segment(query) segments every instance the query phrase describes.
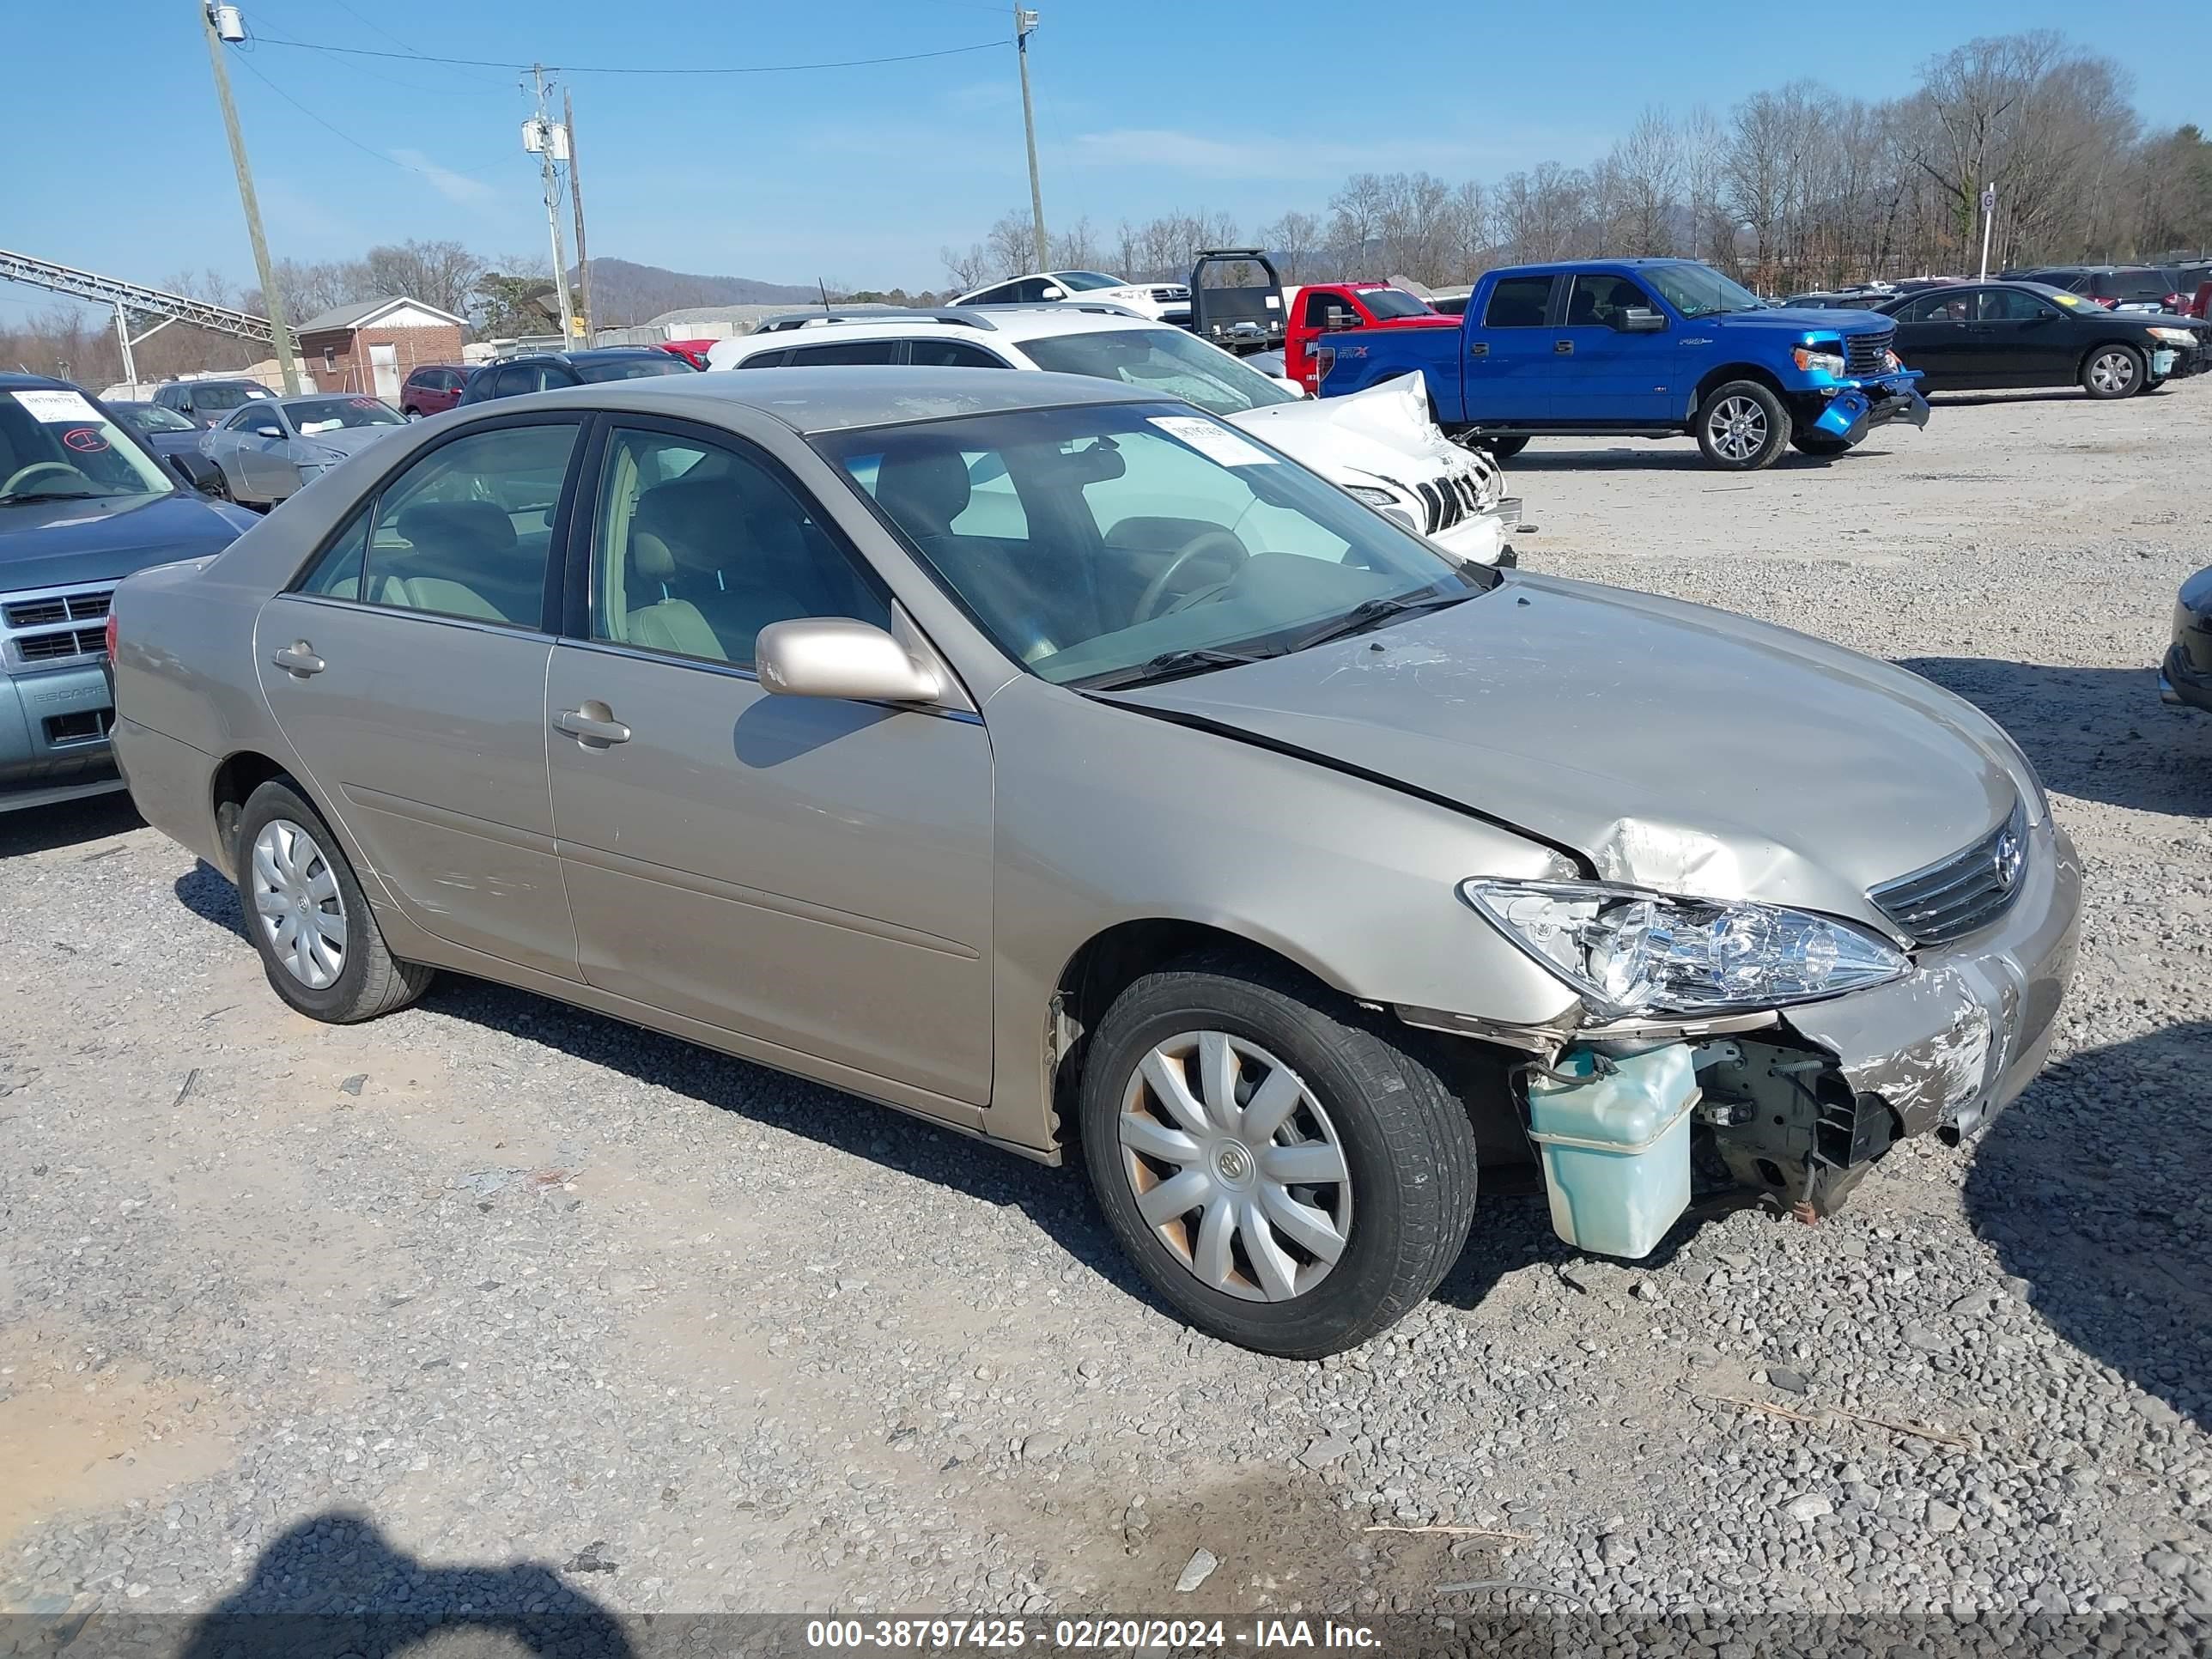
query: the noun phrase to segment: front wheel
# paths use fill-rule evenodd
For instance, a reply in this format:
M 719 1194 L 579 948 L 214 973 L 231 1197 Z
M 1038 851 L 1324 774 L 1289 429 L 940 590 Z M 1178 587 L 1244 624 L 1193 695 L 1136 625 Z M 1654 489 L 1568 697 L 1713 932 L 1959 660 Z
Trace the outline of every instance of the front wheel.
M 1738 380 L 1717 386 L 1701 404 L 1694 418 L 1694 434 L 1708 462 L 1724 470 L 1747 471 L 1771 466 L 1791 438 L 1792 422 L 1778 395 L 1759 381 Z
M 1089 1175 L 1109 1224 L 1146 1279 L 1188 1322 L 1216 1338 L 1279 1357 L 1315 1359 L 1356 1345 L 1387 1328 L 1433 1291 L 1460 1255 L 1474 1212 L 1477 1151 L 1467 1110 L 1390 1024 L 1289 969 L 1219 955 L 1199 957 L 1137 980 L 1115 1002 L 1093 1034 L 1080 1087 L 1080 1130 Z
M 368 901 L 335 836 L 316 810 L 285 780 L 277 778 L 258 787 L 242 807 L 233 856 L 244 925 L 262 958 L 270 985 L 289 1006 L 314 1018 L 334 1024 L 356 1023 L 403 1007 L 420 996 L 433 977 L 432 969 L 397 960 L 388 951 Z
M 1793 434 L 1790 442 L 1800 453 L 1808 457 L 1820 459 L 1830 459 L 1846 453 L 1852 446 L 1844 440 L 1829 434 L 1814 430 L 1805 430 Z
M 1474 441 L 1500 461 L 1511 459 L 1523 451 L 1530 441 L 1527 435 L 1479 438 Z
M 2086 362 L 2080 378 L 2087 395 L 2098 400 L 2114 400 L 2129 397 L 2141 389 L 2147 377 L 2144 358 L 2132 347 L 2124 344 L 2109 344 L 2094 349 Z

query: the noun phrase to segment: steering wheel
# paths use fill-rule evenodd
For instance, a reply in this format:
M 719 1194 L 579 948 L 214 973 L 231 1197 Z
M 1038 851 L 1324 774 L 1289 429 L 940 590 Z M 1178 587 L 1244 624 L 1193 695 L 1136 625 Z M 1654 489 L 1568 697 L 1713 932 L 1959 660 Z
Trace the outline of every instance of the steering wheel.
M 1174 578 L 1188 565 L 1199 558 L 1215 554 L 1226 556 L 1232 574 L 1249 558 L 1249 550 L 1231 532 L 1212 527 L 1194 537 L 1173 555 L 1167 564 L 1149 581 L 1135 606 L 1134 621 L 1150 621 L 1163 611 L 1163 601 L 1170 592 Z
M 27 481 L 52 473 L 88 485 L 93 482 L 88 476 L 70 464 L 49 460 L 33 463 L 19 469 L 0 483 L 0 494 L 11 493 Z

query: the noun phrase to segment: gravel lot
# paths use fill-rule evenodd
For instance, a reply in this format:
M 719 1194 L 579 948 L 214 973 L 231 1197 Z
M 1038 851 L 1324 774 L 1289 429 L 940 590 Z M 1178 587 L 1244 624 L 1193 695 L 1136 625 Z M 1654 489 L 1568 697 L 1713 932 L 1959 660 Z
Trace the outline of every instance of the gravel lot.
M 1735 479 L 1704 469 L 1687 443 L 1533 447 L 1510 471 L 1543 532 L 1525 547 L 1533 568 L 1659 590 L 1781 621 L 1905 663 L 1984 704 L 2039 763 L 2089 868 L 2084 956 L 2050 1072 L 1976 1146 L 1902 1146 L 1838 1217 L 1811 1229 L 1743 1212 L 1688 1224 L 1637 1270 L 1581 1259 L 1552 1237 L 1540 1197 L 1486 1193 L 1468 1254 L 1436 1299 L 1370 1349 L 1316 1365 L 1271 1361 L 1192 1336 L 1146 1298 L 1070 1170 L 1046 1171 L 832 1092 L 518 994 L 449 978 L 418 1008 L 364 1029 L 331 1030 L 289 1014 L 264 988 L 226 884 L 112 801 L 0 821 L 0 1608 L 52 1615 L 247 1608 L 740 1610 L 1498 1611 L 1512 1607 L 2106 1612 L 2212 1620 L 2212 719 L 2161 708 L 2152 676 L 2176 586 L 2206 562 L 2212 386 L 2192 383 L 2116 406 L 2059 395 L 1942 400 L 1926 432 L 1896 429 L 1841 460 Z M 1198 1550 L 1218 1563 L 1195 1590 L 1175 1589 Z

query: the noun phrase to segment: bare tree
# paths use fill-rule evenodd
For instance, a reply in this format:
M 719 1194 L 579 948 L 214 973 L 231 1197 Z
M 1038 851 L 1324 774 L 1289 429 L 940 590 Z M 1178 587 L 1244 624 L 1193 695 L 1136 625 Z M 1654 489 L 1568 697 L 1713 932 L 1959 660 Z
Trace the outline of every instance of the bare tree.
M 1258 240 L 1273 256 L 1285 283 L 1300 284 L 1322 279 L 1322 273 L 1326 268 L 1323 223 L 1316 215 L 1292 210 L 1258 231 Z
M 363 260 L 368 286 L 377 291 L 363 297 L 407 296 L 455 314 L 463 314 L 475 283 L 486 267 L 483 259 L 457 240 L 408 240 L 400 244 L 371 247 Z
M 975 242 L 964 252 L 948 245 L 940 248 L 939 259 L 952 287 L 957 291 L 963 292 L 984 285 L 998 274 L 991 255 L 981 242 Z
M 1608 161 L 1619 194 L 1619 216 L 1614 240 L 1620 252 L 1632 256 L 1664 255 L 1676 251 L 1685 167 L 1683 139 L 1662 106 L 1649 106 L 1641 112 L 1627 137 L 1614 147 Z

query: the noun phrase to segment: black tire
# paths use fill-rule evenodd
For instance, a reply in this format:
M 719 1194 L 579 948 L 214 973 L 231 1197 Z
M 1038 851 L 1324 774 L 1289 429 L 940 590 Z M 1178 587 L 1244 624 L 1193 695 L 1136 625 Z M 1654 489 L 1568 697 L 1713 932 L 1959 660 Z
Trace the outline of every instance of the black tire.
M 434 969 L 395 959 L 386 946 L 362 890 L 336 836 L 320 815 L 286 778 L 265 781 L 251 794 L 240 813 L 233 853 L 243 926 L 262 958 L 270 985 L 289 1006 L 312 1018 L 332 1024 L 358 1023 L 395 1011 L 418 999 L 434 979 Z M 326 985 L 308 984 L 279 957 L 270 924 L 258 907 L 257 842 L 266 828 L 276 823 L 291 823 L 312 842 L 313 856 L 300 860 L 309 875 L 319 864 L 334 882 L 344 941 L 337 971 Z
M 1811 430 L 1804 430 L 1793 434 L 1790 441 L 1793 447 L 1806 456 L 1819 459 L 1832 459 L 1848 452 L 1852 446 L 1844 441 L 1830 434 Z
M 1139 978 L 1112 1005 L 1091 1040 L 1080 1088 L 1079 1125 L 1089 1176 L 1109 1226 L 1146 1281 L 1192 1325 L 1214 1337 L 1279 1358 L 1318 1358 L 1368 1340 L 1428 1297 L 1460 1256 L 1474 1209 L 1477 1149 L 1467 1109 L 1407 1042 L 1404 1029 L 1360 1009 L 1320 983 L 1279 965 L 1216 952 Z M 1236 1290 L 1215 1289 L 1160 1233 L 1176 1230 L 1194 1260 L 1203 1249 L 1206 1201 L 1155 1231 L 1139 1208 L 1136 1182 L 1124 1163 L 1146 1169 L 1156 1187 L 1164 1177 L 1121 1145 L 1123 1103 L 1153 1049 L 1191 1032 L 1221 1033 L 1286 1067 L 1325 1115 L 1309 1118 L 1303 1104 L 1252 1150 L 1250 1176 L 1257 1186 L 1267 1153 L 1319 1136 L 1339 1150 L 1346 1180 L 1297 1187 L 1310 1204 L 1344 1206 L 1341 1253 L 1308 1288 L 1267 1300 L 1243 1232 L 1226 1247 Z M 1232 1140 L 1212 1144 L 1205 1161 L 1208 1176 L 1222 1166 L 1217 1153 Z M 1237 1214 L 1233 1194 L 1222 1213 Z
M 2170 377 L 2147 378 L 2142 388 L 2142 395 L 2149 395 L 2157 393 L 2165 390 L 2170 383 Z
M 2083 389 L 2094 400 L 2118 400 L 2133 395 L 2142 388 L 2148 378 L 2147 365 L 2142 354 L 2133 346 L 2119 343 L 2110 343 L 2093 348 L 2083 361 L 2080 378 Z
M 1475 441 L 1488 451 L 1495 458 L 1501 461 L 1510 459 L 1523 451 L 1530 441 L 1527 435 L 1477 438 Z
M 1793 421 L 1777 392 L 1760 382 L 1741 379 L 1716 386 L 1700 404 L 1693 419 L 1693 432 L 1708 464 L 1731 471 L 1751 471 L 1771 466 L 1788 445 L 1793 434 Z

